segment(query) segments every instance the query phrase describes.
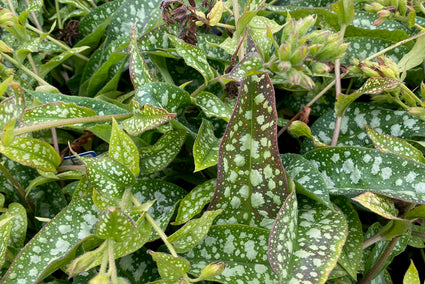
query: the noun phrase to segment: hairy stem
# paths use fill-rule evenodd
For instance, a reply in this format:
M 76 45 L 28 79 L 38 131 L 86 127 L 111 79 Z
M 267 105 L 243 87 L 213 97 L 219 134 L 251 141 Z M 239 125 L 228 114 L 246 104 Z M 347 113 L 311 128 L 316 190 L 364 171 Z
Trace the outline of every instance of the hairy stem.
M 236 42 L 237 40 L 238 44 L 241 39 L 239 33 L 238 27 L 238 23 L 240 16 L 239 9 L 239 5 L 238 0 L 233 0 L 232 4 L 233 8 L 233 14 L 235 21 L 235 25 L 236 29 L 235 34 L 236 32 Z M 241 61 L 242 60 L 244 56 L 244 52 L 243 48 L 239 48 L 238 53 L 239 61 Z
M 63 25 L 61 19 L 59 5 L 58 0 L 55 0 L 55 6 L 57 18 L 58 24 L 59 29 L 63 29 Z
M 172 245 L 168 242 L 168 238 L 167 237 L 160 227 L 156 224 L 155 220 L 147 213 L 145 213 L 145 217 L 146 219 L 150 224 L 153 228 L 159 235 L 162 240 L 173 257 L 178 257 L 178 256 L 175 250 Z
M 362 250 L 363 250 L 374 244 L 379 241 L 382 240 L 383 236 L 383 235 L 378 233 L 378 234 L 375 235 L 368 239 L 363 242 L 362 246 Z
M 113 245 L 113 240 L 108 240 L 108 247 L 109 265 L 109 272 L 108 270 L 111 279 L 111 283 L 114 284 L 118 284 L 118 278 L 116 266 L 115 261 Z

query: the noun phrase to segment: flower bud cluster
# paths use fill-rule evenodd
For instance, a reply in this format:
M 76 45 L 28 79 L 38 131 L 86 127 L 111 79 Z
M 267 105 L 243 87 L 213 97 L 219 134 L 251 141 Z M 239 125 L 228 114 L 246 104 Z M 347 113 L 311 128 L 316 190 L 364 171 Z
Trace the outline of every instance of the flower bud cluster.
M 400 72 L 396 63 L 389 57 L 383 56 L 377 58 L 377 63 L 369 60 L 360 61 L 354 57 L 353 62 L 353 66 L 349 68 L 349 72 L 356 74 L 360 74 L 366 77 L 379 77 L 390 78 L 400 80 Z
M 331 70 L 333 66 L 332 62 L 342 56 L 348 47 L 349 43 L 342 43 L 340 37 L 339 33 L 332 33 L 326 30 L 316 30 L 309 32 L 313 27 L 316 22 L 316 17 L 310 15 L 297 21 L 289 17 L 285 26 L 282 32 L 281 42 L 280 46 L 276 43 L 277 47 L 275 53 L 270 60 L 270 68 L 275 74 L 274 78 L 277 84 L 286 83 L 293 86 L 300 86 L 306 89 L 311 89 L 315 86 L 311 76 L 326 76 Z
M 0 27 L 2 27 L 4 28 L 13 26 L 13 15 L 9 10 L 2 8 L 0 8 Z
M 410 16 L 415 14 L 414 9 L 412 5 L 413 1 L 401 0 L 377 0 L 365 5 L 365 10 L 372 13 L 376 13 L 379 18 L 374 21 L 374 25 L 377 26 L 381 24 L 386 20 L 395 17 L 402 20 L 404 19 L 405 21 L 410 22 L 411 19 L 409 19 Z

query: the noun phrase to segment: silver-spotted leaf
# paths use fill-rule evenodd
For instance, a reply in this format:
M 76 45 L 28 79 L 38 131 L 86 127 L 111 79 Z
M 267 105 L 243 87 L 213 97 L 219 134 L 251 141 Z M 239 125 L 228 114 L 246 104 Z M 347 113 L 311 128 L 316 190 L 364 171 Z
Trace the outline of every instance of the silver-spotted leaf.
M 94 116 L 96 116 L 96 112 L 88 108 L 79 106 L 74 103 L 54 102 L 27 109 L 22 116 L 22 121 L 27 124 L 34 124 L 52 121 L 55 121 L 63 119 L 80 118 Z
M 190 273 L 199 276 L 203 268 L 214 261 L 220 261 L 226 265 L 225 270 L 219 275 L 211 279 L 223 283 L 277 283 L 278 279 L 269 264 L 267 254 L 269 230 L 260 228 L 243 225 L 231 224 L 233 225 L 216 225 L 211 227 L 207 235 L 202 240 L 200 244 L 183 256 L 191 262 L 191 268 Z
M 420 284 L 420 280 L 418 271 L 415 266 L 413 261 L 412 259 L 408 269 L 405 274 L 403 280 L 403 284 Z
M 97 222 L 95 228 L 94 233 L 98 238 L 109 240 L 107 239 L 113 240 L 117 242 L 121 242 L 127 239 L 130 235 L 132 230 L 137 228 L 136 227 L 132 219 L 123 212 L 122 212 L 120 208 L 116 208 L 105 211 L 99 218 Z
M 228 223 L 238 223 L 250 225 L 256 225 L 270 229 L 275 217 L 287 193 L 285 175 L 278 151 L 276 138 L 277 116 L 273 86 L 267 74 L 249 76 L 243 82 L 235 109 L 222 140 L 219 152 L 217 185 L 215 195 L 208 209 L 224 209 L 218 220 L 219 224 Z
M 0 145 L 0 152 L 9 158 L 19 163 L 38 169 L 48 172 L 56 171 L 56 169 L 61 162 L 61 158 L 51 145 L 36 139 L 30 138 L 20 137 L 16 137 L 7 147 Z
M 298 207 L 294 192 L 292 193 L 286 201 L 278 215 L 270 236 L 269 247 L 269 253 L 270 263 L 279 276 L 281 283 L 301 283 L 307 280 L 311 283 L 325 283 L 329 274 L 335 265 L 342 251 L 342 247 L 345 243 L 347 231 L 347 225 L 343 214 L 330 209 L 324 205 L 300 195 L 298 197 Z
M 11 231 L 10 236 L 9 245 L 16 248 L 23 248 L 25 240 L 27 231 L 28 222 L 26 208 L 21 204 L 15 202 L 8 205 L 8 209 L 7 214 L 14 218 L 10 221 L 11 225 Z
M 197 186 L 188 193 L 183 199 L 180 203 L 178 210 L 177 216 L 175 220 L 174 225 L 180 225 L 187 222 L 193 217 L 200 213 L 205 206 L 205 205 L 209 203 L 213 197 L 215 189 L 216 183 L 216 179 L 211 179 Z
M 353 198 L 352 199 L 356 201 L 373 212 L 385 218 L 390 219 L 398 219 L 398 211 L 395 207 L 393 200 L 385 196 L 380 195 L 370 192 L 365 192 L 360 195 Z
M 212 224 L 214 220 L 223 210 L 217 210 L 215 211 L 207 211 L 203 214 L 201 218 L 197 219 L 193 219 L 188 222 L 181 228 L 170 236 L 168 237 L 168 241 L 172 244 L 175 249 L 177 253 L 183 253 L 188 251 L 195 247 L 207 233 Z
M 176 257 L 165 253 L 149 251 L 149 253 L 157 264 L 159 273 L 162 279 L 167 283 L 177 283 L 179 279 L 185 275 L 189 271 L 190 267 L 189 262 L 185 259 L 181 257 Z
M 147 104 L 143 105 L 143 110 L 137 112 L 131 117 L 121 122 L 123 126 L 130 135 L 136 136 L 148 130 L 153 129 L 169 121 L 174 118 L 177 114 L 167 112 L 165 109 Z
M 102 193 L 113 198 L 121 198 L 123 193 L 125 189 L 135 183 L 135 177 L 133 173 L 129 169 L 129 168 L 118 162 L 109 158 L 104 157 L 100 158 L 81 158 L 87 168 L 87 172 L 88 180 L 92 186 Z
M 139 173 L 139 154 L 136 146 L 131 138 L 123 131 L 115 120 L 113 120 L 111 136 L 109 146 L 109 157 L 119 162 L 128 167 L 136 177 Z
M 65 61 L 72 56 L 80 53 L 88 48 L 90 48 L 86 46 L 82 46 L 84 47 L 75 47 L 65 51 L 54 57 L 49 59 L 48 62 L 40 66 L 38 70 L 39 70 L 39 74 L 42 78 L 46 76 L 50 71 Z
M 214 134 L 214 126 L 209 120 L 203 119 L 196 138 L 193 148 L 193 154 L 195 165 L 195 172 L 208 168 L 217 164 L 219 146 L 220 144 L 220 139 L 217 139 Z
M 201 73 L 205 80 L 206 83 L 216 77 L 216 73 L 209 64 L 206 57 L 205 51 L 197 47 L 184 42 L 184 41 L 172 35 L 167 35 L 173 44 L 176 48 L 177 53 L 184 58 L 186 64 L 192 67 Z
M 4 213 L 0 218 L 0 267 L 3 267 L 3 265 L 6 259 L 6 255 L 8 246 L 8 243 L 11 231 L 11 224 L 10 222 L 13 217 L 7 216 Z
M 50 274 L 62 265 L 59 261 L 64 257 L 87 237 L 92 235 L 94 226 L 98 217 L 98 212 L 92 201 L 90 196 L 86 196 L 71 203 L 45 226 L 38 233 L 35 237 L 30 240 L 17 256 L 1 281 L 3 283 L 34 283 Z
M 395 79 L 382 77 L 371 77 L 373 78 L 368 78 L 361 88 L 356 91 L 363 94 L 379 94 L 383 92 L 384 91 L 392 89 L 403 83 L 400 81 Z
M 8 122 L 14 118 L 19 118 L 22 114 L 25 108 L 25 100 L 23 92 L 20 86 L 16 82 L 12 86 L 15 91 L 15 96 L 5 99 L 0 103 L 0 129 L 3 130 L 4 125 Z
M 141 173 L 146 174 L 155 172 L 160 170 L 164 168 L 173 161 L 176 156 L 180 151 L 186 136 L 186 132 L 181 130 L 174 130 L 166 132 L 153 146 L 141 148 L 139 149 L 140 159 L 140 169 Z
M 223 102 L 215 95 L 211 93 L 207 92 L 200 92 L 195 98 L 196 105 L 198 105 L 203 111 L 207 117 L 211 117 L 212 116 L 221 118 L 228 122 L 229 120 L 231 115 L 231 111 L 227 105 Z
M 425 163 L 425 159 L 421 151 L 416 148 L 410 144 L 406 141 L 399 138 L 395 137 L 385 134 L 380 134 L 371 128 L 366 125 L 366 130 L 369 137 L 374 143 L 375 148 L 383 152 L 388 152 L 401 155 L 405 157 L 408 157 L 421 163 Z
M 140 53 L 138 49 L 137 38 L 137 32 L 136 25 L 134 25 L 130 36 L 129 53 L 130 53 L 129 66 L 130 77 L 134 87 L 136 89 L 142 86 L 146 83 L 153 82 L 154 80 L 153 76 L 146 63 L 144 57 Z
M 425 174 L 424 176 L 425 165 L 400 156 L 389 153 L 382 153 L 374 149 L 355 147 L 333 147 L 335 148 L 317 149 L 306 153 L 305 157 L 314 163 L 316 167 L 323 177 L 326 183 L 330 193 L 339 194 L 354 194 L 368 191 L 394 198 L 417 203 L 425 204 Z

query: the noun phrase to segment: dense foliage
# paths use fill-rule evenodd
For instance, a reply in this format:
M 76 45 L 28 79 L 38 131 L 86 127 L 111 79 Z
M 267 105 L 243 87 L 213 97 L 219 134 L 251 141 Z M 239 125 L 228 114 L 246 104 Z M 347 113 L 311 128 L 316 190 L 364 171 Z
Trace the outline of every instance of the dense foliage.
M 425 267 L 425 211 L 425 86 L 424 82 L 425 10 L 423 1 L 369 0 L 365 1 L 227 0 L 43 0 L 1 0 L 0 17 L 0 154 L 0 260 L 2 283 L 213 283 L 414 283 L 425 277 L 416 267 Z

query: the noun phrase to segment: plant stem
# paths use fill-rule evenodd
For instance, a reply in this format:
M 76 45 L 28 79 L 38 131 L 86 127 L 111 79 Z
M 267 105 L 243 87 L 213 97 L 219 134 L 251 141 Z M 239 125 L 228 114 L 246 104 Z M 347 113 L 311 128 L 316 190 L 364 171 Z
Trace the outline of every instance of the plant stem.
M 49 83 L 44 80 L 39 76 L 30 70 L 22 64 L 18 62 L 14 59 L 8 55 L 2 52 L 0 52 L 1 55 L 17 67 L 35 79 L 42 85 L 50 85 Z
M 424 240 L 425 240 L 425 233 L 414 231 L 411 232 L 412 236 L 415 236 L 420 238 Z
M 120 120 L 125 119 L 134 115 L 131 113 L 124 114 L 119 114 L 99 116 L 94 116 L 79 118 L 61 119 L 63 120 L 45 122 L 19 128 L 15 129 L 14 133 L 16 136 L 31 132 L 37 131 L 49 128 L 57 127 L 61 127 L 73 124 L 85 123 L 100 122 L 105 122 L 113 119 Z
M 233 30 L 237 28 L 234 26 L 222 23 L 218 23 L 215 25 L 221 27 L 226 28 L 233 29 Z
M 235 21 L 236 32 L 235 30 L 236 37 L 236 40 L 239 44 L 240 38 L 238 26 L 239 17 L 239 5 L 238 0 L 234 0 L 232 2 L 233 10 L 233 14 Z M 244 52 L 243 48 L 239 48 L 238 53 L 239 61 L 241 61 L 242 60 L 244 56 Z
M 57 40 L 48 35 L 45 37 L 50 41 L 62 48 L 68 51 L 72 49 L 71 48 L 60 41 Z M 35 28 L 30 25 L 26 25 L 27 28 L 39 34 L 40 35 L 44 35 L 44 33 L 36 28 Z M 74 55 L 86 61 L 89 61 L 89 58 L 81 54 L 77 53 L 74 54 Z
M 109 266 L 109 270 L 108 272 L 110 276 L 112 284 L 118 284 L 118 279 L 116 267 L 115 262 L 114 252 L 113 245 L 113 240 L 108 240 L 108 250 Z
M 201 92 L 208 86 L 212 84 L 220 81 L 221 79 L 221 77 L 219 76 L 206 82 L 197 88 L 190 96 L 193 98 L 195 97 Z
M 16 16 L 16 12 L 12 3 L 11 0 L 7 0 L 7 3 L 8 1 L 10 11 Z
M 400 86 L 403 91 L 411 98 L 421 105 L 422 103 L 422 101 L 409 89 L 406 85 L 402 84 Z
M 92 1 L 94 0 L 88 0 L 88 2 L 94 7 L 92 8 L 97 8 L 97 5 Z
M 363 242 L 362 249 L 363 250 L 381 240 L 382 240 L 383 236 L 383 235 L 378 233 L 378 234 L 375 235 L 368 239 Z
M 32 12 L 31 10 L 30 15 L 32 16 L 34 23 L 39 30 L 42 30 L 42 28 L 33 10 Z M 30 5 L 29 0 L 26 0 L 26 4 L 29 6 Z
M 63 29 L 63 25 L 61 19 L 59 5 L 58 0 L 55 0 L 55 6 L 57 18 L 58 24 L 59 29 Z
M 178 256 L 172 245 L 168 242 L 168 238 L 167 237 L 160 227 L 156 224 L 155 220 L 146 212 L 145 215 L 146 220 L 147 220 L 156 232 L 157 232 L 164 243 L 173 257 L 178 257 Z
M 381 256 L 375 264 L 362 280 L 358 283 L 361 284 L 366 284 L 371 282 L 379 272 L 387 260 L 397 243 L 400 237 L 399 236 L 392 239 L 387 246 Z
M 27 200 L 26 197 L 26 193 L 24 189 L 18 181 L 12 176 L 8 170 L 3 164 L 4 163 L 0 163 L 0 170 L 8 180 L 12 183 L 15 188 L 18 195 L 25 208 L 27 208 L 28 213 L 33 213 L 35 209 L 35 207 L 31 200 Z
M 108 258 L 109 250 L 105 250 L 104 253 L 102 261 L 99 272 L 99 274 L 103 274 L 106 273 L 108 262 L 109 256 Z

